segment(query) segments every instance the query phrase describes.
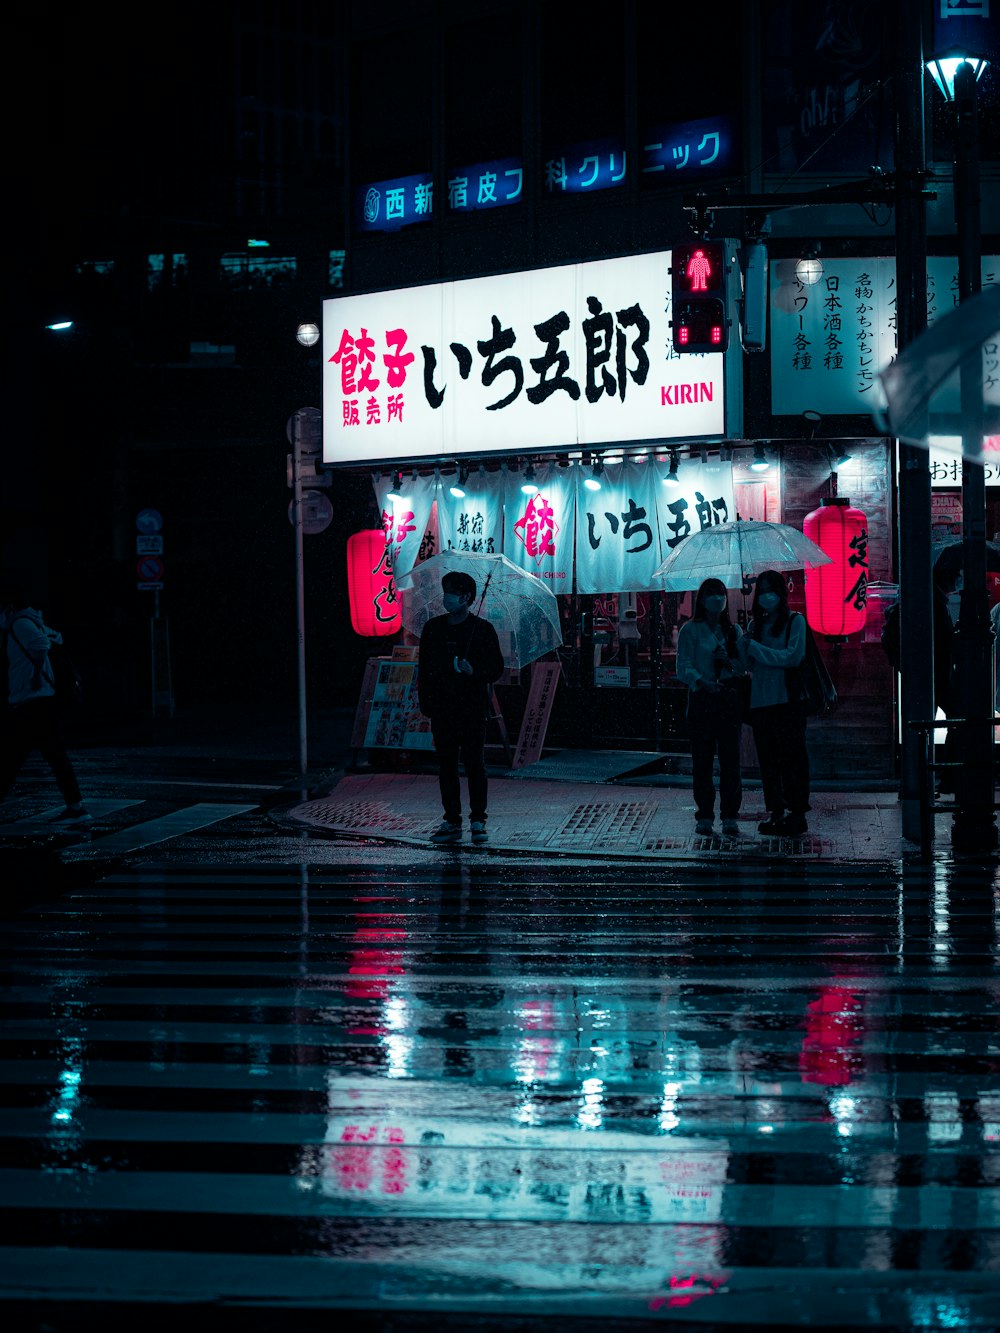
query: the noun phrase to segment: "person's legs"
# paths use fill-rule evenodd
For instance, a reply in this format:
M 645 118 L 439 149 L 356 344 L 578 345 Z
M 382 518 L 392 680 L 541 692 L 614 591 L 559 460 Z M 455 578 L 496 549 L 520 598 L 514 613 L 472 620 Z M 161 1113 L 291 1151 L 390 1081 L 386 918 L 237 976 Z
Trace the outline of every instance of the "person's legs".
M 781 731 L 783 744 L 782 767 L 782 785 L 786 798 L 786 807 L 792 814 L 803 817 L 810 808 L 810 774 L 806 735 L 807 719 L 801 709 L 789 705 L 787 717 Z
M 770 823 L 782 818 L 785 812 L 780 763 L 780 719 L 774 715 L 780 713 L 780 706 L 753 710 L 750 718 L 759 762 L 765 807 L 771 816 Z
M 713 776 L 713 762 L 716 740 L 708 696 L 700 697 L 696 691 L 689 700 L 688 723 L 692 762 L 692 785 L 695 804 L 695 817 L 697 822 L 706 821 L 710 823 L 714 820 L 715 790 Z
M 720 776 L 719 788 L 720 794 L 720 811 L 723 821 L 735 820 L 740 811 L 742 798 L 741 762 L 740 758 L 741 740 L 741 722 L 722 719 L 719 726 L 717 740 Z
M 477 714 L 462 719 L 461 742 L 461 757 L 468 783 L 469 792 L 470 820 L 474 823 L 485 822 L 487 816 L 488 782 L 484 756 L 486 718 Z
M 28 712 L 30 705 L 22 705 L 21 707 L 9 710 L 0 737 L 0 800 L 5 799 L 15 783 L 17 776 L 27 757 L 35 745 L 31 724 L 31 718 Z
M 55 700 L 48 698 L 24 705 L 25 710 L 30 709 L 35 710 L 35 745 L 52 770 L 59 788 L 68 808 L 76 808 L 81 806 L 81 795 L 74 769 L 66 751 L 58 715 L 58 707 Z
M 433 718 L 432 723 L 432 732 L 439 768 L 439 784 L 445 822 L 461 825 L 461 793 L 459 775 L 459 756 L 460 744 L 458 730 L 451 718 Z

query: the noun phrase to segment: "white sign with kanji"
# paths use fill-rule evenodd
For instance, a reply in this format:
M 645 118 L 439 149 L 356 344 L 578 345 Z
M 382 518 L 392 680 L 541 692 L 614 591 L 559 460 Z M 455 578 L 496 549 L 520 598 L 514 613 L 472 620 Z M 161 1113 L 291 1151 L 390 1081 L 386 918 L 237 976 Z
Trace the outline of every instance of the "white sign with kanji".
M 724 355 L 676 355 L 670 341 L 670 252 L 658 253 L 333 299 L 324 302 L 324 462 L 347 464 L 533 452 L 627 442 L 694 438 L 725 434 Z
M 878 375 L 897 353 L 895 257 L 822 260 L 823 274 L 817 283 L 805 286 L 796 278 L 796 260 L 778 260 L 771 265 L 771 354 L 772 412 L 777 415 L 799 415 L 807 410 L 826 415 L 869 413 L 878 407 L 876 384 Z M 928 323 L 958 305 L 957 260 L 953 257 L 929 257 L 927 263 Z M 988 399 L 1000 382 L 1000 341 L 983 349 L 984 389 Z M 957 378 L 953 390 L 932 402 L 933 412 L 954 412 L 959 409 Z M 982 286 L 992 285 L 1000 276 L 998 257 L 985 257 L 982 262 Z

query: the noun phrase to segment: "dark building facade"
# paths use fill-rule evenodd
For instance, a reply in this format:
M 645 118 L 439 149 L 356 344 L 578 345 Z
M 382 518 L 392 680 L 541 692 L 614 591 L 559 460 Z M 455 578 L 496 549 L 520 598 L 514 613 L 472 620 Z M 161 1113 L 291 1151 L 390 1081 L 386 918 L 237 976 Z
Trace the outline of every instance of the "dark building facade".
M 25 335 L 15 344 L 14 436 L 31 447 L 7 451 L 3 561 L 36 577 L 39 597 L 71 627 L 96 663 L 112 634 L 113 666 L 102 664 L 107 706 L 147 707 L 149 593 L 137 589 L 134 513 L 149 505 L 164 513 L 163 609 L 171 619 L 177 704 L 252 702 L 265 681 L 271 696 L 292 698 L 294 679 L 293 573 L 285 480 L 285 420 L 299 406 L 319 403 L 323 352 L 295 343 L 298 322 L 318 319 L 323 298 L 669 250 L 693 237 L 693 223 L 741 243 L 766 231 L 772 267 L 816 253 L 827 265 L 894 255 L 894 210 L 862 191 L 893 172 L 893 53 L 901 6 L 840 2 L 813 12 L 783 0 L 730 4 L 711 14 L 627 2 L 591 20 L 559 3 L 383 4 L 376 9 L 258 2 L 182 9 L 155 36 L 137 26 L 106 43 L 82 17 L 60 32 L 47 70 L 59 91 L 41 106 L 46 154 L 20 149 L 30 231 L 13 288 Z M 831 492 L 832 442 L 859 441 L 837 480 L 871 520 L 872 582 L 895 581 L 894 452 L 865 411 L 825 409 L 804 422 L 801 394 L 776 392 L 776 379 L 804 375 L 772 355 L 741 351 L 738 335 L 728 356 L 742 358 L 742 398 L 734 478 L 745 488 L 752 442 L 765 442 L 773 468 L 760 515 L 795 521 Z M 353 703 L 371 644 L 348 635 L 343 545 L 349 532 L 377 522 L 367 469 L 334 474 L 334 524 L 306 542 L 312 698 Z M 874 748 L 876 768 L 891 765 L 891 682 L 871 637 L 836 648 L 847 726 Z M 571 708 L 555 727 L 591 743 L 650 743 L 657 727 L 637 659 L 636 690 Z M 927 91 L 928 141 L 940 188 L 930 207 L 931 254 L 954 253 L 948 120 Z M 984 253 L 995 254 L 996 95 L 983 83 Z M 576 661 L 569 674 L 585 691 L 594 608 L 581 603 L 565 619 Z M 790 194 L 858 184 L 856 199 L 785 208 Z M 65 338 L 42 327 L 69 315 L 77 322 Z M 769 207 L 732 207 L 736 195 L 774 200 Z M 671 607 L 656 616 L 668 656 Z M 660 709 L 667 736 L 677 725 L 673 702 Z M 254 638 L 258 670 L 246 673 L 247 636 Z M 90 609 L 97 602 L 110 621 L 97 632 Z M 588 717 L 586 738 L 570 716 Z

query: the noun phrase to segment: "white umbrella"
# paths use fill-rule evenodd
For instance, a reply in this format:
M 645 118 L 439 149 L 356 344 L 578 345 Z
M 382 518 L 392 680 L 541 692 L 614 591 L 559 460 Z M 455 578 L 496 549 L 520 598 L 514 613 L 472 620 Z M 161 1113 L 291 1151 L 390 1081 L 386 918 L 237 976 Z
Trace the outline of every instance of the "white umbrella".
M 445 573 L 461 571 L 470 574 L 477 584 L 478 602 L 473 611 L 492 623 L 497 631 L 506 665 L 520 668 L 563 644 L 557 598 L 540 578 L 520 568 L 504 556 L 449 550 L 418 564 L 398 581 L 397 588 L 402 594 L 402 620 L 407 629 L 417 635 L 429 618 L 443 613 L 441 581 Z
M 963 364 L 970 364 L 983 381 L 984 435 L 996 433 L 1000 390 L 995 377 L 982 379 L 984 346 L 1000 342 L 1000 286 L 989 286 L 936 320 L 879 374 L 878 380 L 885 407 L 873 414 L 881 430 L 914 444 L 928 445 L 929 414 L 959 409 L 959 381 Z
M 813 567 L 831 562 L 831 558 L 801 532 L 789 525 L 753 520 L 739 520 L 703 529 L 687 538 L 672 551 L 653 573 L 663 579 L 665 588 L 674 591 L 696 590 L 707 578 L 717 578 L 728 588 L 741 589 L 746 579 L 766 569 L 789 570 Z

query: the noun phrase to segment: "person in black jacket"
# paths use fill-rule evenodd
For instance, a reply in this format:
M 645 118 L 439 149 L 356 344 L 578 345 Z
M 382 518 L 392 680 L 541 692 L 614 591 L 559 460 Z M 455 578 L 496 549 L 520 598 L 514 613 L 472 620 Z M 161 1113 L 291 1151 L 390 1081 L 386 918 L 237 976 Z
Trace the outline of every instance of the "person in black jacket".
M 505 665 L 494 625 L 469 610 L 477 594 L 476 581 L 467 573 L 452 571 L 443 576 L 442 589 L 445 613 L 426 621 L 419 643 L 418 693 L 420 710 L 430 719 L 439 766 L 439 781 L 445 818 L 430 840 L 441 845 L 461 841 L 462 824 L 459 758 L 464 765 L 469 788 L 471 842 L 479 844 L 487 842 L 487 780 L 484 753 L 489 688 L 500 676 Z

